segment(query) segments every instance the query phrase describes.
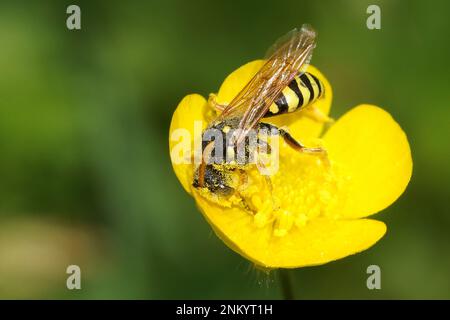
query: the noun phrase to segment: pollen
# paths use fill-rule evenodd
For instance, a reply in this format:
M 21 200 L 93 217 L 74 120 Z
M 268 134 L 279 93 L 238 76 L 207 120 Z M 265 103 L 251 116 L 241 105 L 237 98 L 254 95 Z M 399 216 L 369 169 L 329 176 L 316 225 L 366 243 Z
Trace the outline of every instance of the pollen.
M 224 126 L 223 130 L 221 130 L 225 133 L 228 133 L 231 129 L 229 126 Z
M 258 228 L 264 228 L 270 224 L 274 237 L 283 237 L 293 230 L 305 227 L 311 220 L 320 217 L 325 217 L 335 219 L 339 219 L 339 212 L 338 203 L 342 203 L 337 197 L 346 193 L 341 189 L 346 188 L 345 178 L 337 164 L 329 161 L 326 155 L 305 154 L 294 150 L 284 144 L 280 153 L 279 168 L 276 173 L 266 178 L 260 174 L 257 168 L 247 170 L 249 185 L 240 194 L 254 212 L 254 225 Z

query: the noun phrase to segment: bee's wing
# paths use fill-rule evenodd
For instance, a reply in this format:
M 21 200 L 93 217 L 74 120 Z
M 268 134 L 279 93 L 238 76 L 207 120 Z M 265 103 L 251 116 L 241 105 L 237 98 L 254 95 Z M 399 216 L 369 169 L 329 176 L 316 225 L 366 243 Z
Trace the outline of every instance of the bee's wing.
M 270 106 L 275 100 L 281 92 L 293 79 L 298 73 L 303 73 L 310 61 L 315 44 L 316 33 L 309 25 L 303 25 L 300 30 L 295 29 L 279 40 L 271 49 L 273 52 L 260 70 L 238 94 L 225 109 L 219 117 L 220 120 L 235 118 L 240 119 L 238 129 L 240 129 L 237 134 L 235 141 L 240 142 L 265 114 Z

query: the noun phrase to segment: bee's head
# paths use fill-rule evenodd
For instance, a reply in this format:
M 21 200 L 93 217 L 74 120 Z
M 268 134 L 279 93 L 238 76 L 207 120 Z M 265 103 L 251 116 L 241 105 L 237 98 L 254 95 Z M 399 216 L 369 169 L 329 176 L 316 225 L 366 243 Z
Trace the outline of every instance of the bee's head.
M 235 190 L 235 189 L 229 185 L 230 179 L 226 173 L 222 170 L 220 170 L 209 163 L 205 168 L 204 183 L 204 187 L 208 188 L 209 192 L 222 196 L 228 196 L 232 194 Z M 199 187 L 198 178 L 198 174 L 197 174 L 192 185 L 197 188 Z

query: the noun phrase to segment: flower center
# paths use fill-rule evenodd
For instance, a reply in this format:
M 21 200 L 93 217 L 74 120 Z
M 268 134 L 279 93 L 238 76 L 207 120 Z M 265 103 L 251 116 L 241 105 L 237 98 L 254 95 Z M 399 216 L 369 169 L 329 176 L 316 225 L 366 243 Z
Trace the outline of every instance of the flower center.
M 254 224 L 258 227 L 263 227 L 272 224 L 274 236 L 283 237 L 294 228 L 301 228 L 307 224 L 309 220 L 322 216 L 334 219 L 339 217 L 339 207 L 343 204 L 339 195 L 346 194 L 341 190 L 346 187 L 346 177 L 340 172 L 339 167 L 324 155 L 305 154 L 294 150 L 287 146 L 280 146 L 279 170 L 268 179 L 261 175 L 257 168 L 252 168 L 247 171 L 249 178 L 248 187 L 241 192 L 245 202 L 256 212 L 254 216 Z

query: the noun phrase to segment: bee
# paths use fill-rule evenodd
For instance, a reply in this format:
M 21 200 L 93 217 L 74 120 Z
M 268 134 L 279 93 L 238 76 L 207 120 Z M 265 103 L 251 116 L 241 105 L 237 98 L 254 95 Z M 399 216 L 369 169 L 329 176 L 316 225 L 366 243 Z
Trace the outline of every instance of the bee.
M 217 196 L 229 196 L 236 193 L 239 186 L 245 179 L 245 168 L 251 163 L 252 151 L 248 137 L 252 130 L 265 130 L 272 135 L 279 135 L 291 147 L 300 152 L 320 154 L 324 154 L 325 150 L 319 147 L 311 148 L 305 146 L 294 138 L 285 130 L 267 122 L 266 119 L 277 115 L 295 112 L 303 109 L 322 97 L 325 93 L 323 83 L 311 73 L 305 72 L 315 47 L 316 33 L 309 25 L 303 25 L 300 30 L 295 29 L 276 42 L 270 51 L 269 57 L 262 67 L 246 85 L 232 100 L 227 106 L 215 105 L 222 113 L 210 123 L 202 135 L 202 162 L 197 168 L 194 176 L 193 187 L 200 189 L 204 189 Z M 243 155 L 238 162 L 235 157 L 229 156 L 238 153 L 238 146 L 243 146 Z M 220 132 L 222 137 L 212 139 L 211 132 Z M 262 140 L 256 137 L 257 143 L 261 144 Z M 218 153 L 227 157 L 217 157 Z

